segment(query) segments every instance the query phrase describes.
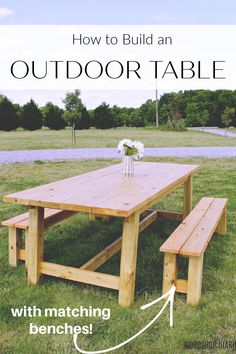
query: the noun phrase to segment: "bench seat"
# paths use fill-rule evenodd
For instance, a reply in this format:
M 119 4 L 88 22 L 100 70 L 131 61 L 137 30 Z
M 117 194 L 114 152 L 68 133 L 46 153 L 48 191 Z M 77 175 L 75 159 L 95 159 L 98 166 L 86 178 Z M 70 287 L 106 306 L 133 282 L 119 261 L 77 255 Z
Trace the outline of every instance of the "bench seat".
M 16 216 L 2 222 L 1 225 L 3 226 L 7 226 L 9 231 L 8 237 L 9 241 L 9 265 L 14 267 L 17 266 L 19 260 L 25 260 L 25 251 L 22 247 L 21 249 L 23 232 L 25 236 L 25 249 L 27 249 L 27 241 L 29 225 L 29 211 L 24 213 Z M 57 209 L 44 208 L 44 227 L 45 229 L 75 214 L 75 212 L 59 210 Z
M 197 205 L 164 243 L 160 248 L 160 252 L 164 252 L 163 288 L 163 292 L 166 292 L 174 283 L 176 287 L 177 292 L 187 293 L 187 303 L 196 304 L 199 302 L 201 294 L 202 279 L 203 257 L 208 244 L 214 232 L 224 235 L 226 234 L 226 210 L 227 198 L 211 198 L 203 197 Z M 178 279 L 177 270 L 177 256 L 189 257 L 188 280 Z

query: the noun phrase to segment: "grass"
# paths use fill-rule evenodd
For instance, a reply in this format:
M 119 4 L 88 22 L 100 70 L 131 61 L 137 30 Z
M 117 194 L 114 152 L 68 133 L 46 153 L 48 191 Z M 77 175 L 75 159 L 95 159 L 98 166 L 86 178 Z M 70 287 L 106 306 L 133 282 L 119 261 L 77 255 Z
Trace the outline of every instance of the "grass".
M 62 325 L 66 322 L 72 325 L 85 325 L 93 322 L 93 335 L 78 335 L 80 346 L 88 350 L 96 350 L 112 346 L 121 342 L 137 332 L 152 319 L 160 308 L 161 303 L 141 312 L 140 306 L 160 296 L 161 292 L 163 256 L 159 251 L 160 246 L 176 226 L 176 222 L 158 222 L 146 229 L 139 243 L 135 303 L 130 309 L 122 309 L 117 304 L 117 292 L 45 276 L 37 287 L 27 285 L 24 263 L 15 269 L 8 266 L 7 235 L 7 228 L 0 228 L 0 277 L 1 281 L 0 294 L 0 353 L 5 354 L 4 347 L 13 348 L 15 354 L 28 354 L 75 353 L 71 335 L 28 335 L 29 322 L 39 325 Z M 148 160 L 200 164 L 201 168 L 194 178 L 193 201 L 195 205 L 202 196 L 228 197 L 228 234 L 224 237 L 216 235 L 211 241 L 205 254 L 203 284 L 203 292 L 200 304 L 196 307 L 187 306 L 185 296 L 178 294 L 175 299 L 174 312 L 174 327 L 170 330 L 168 312 L 147 331 L 134 341 L 116 352 L 120 353 L 165 354 L 202 353 L 234 353 L 230 349 L 198 350 L 200 351 L 184 349 L 184 341 L 235 340 L 236 334 L 235 328 L 236 318 L 235 285 L 236 286 L 235 270 L 236 244 L 235 240 L 236 226 L 235 218 L 236 202 L 235 187 L 236 177 L 235 160 L 173 159 L 153 159 Z M 78 266 L 109 244 L 121 231 L 121 223 L 117 219 L 106 225 L 99 221 L 92 222 L 84 215 L 77 215 L 52 227 L 45 232 L 45 259 L 73 266 Z M 0 199 L 8 193 L 93 170 L 116 162 L 107 160 L 68 162 L 2 166 L 0 170 Z M 28 306 L 66 308 L 76 308 L 82 305 L 111 309 L 111 318 L 107 321 L 97 318 L 36 318 L 12 318 L 10 308 Z M 180 188 L 161 201 L 158 207 L 177 210 L 181 210 L 182 202 L 182 189 Z M 24 209 L 20 206 L 0 202 L 0 220 L 17 214 Z M 119 274 L 119 255 L 116 255 L 98 270 L 114 274 Z
M 235 138 L 214 135 L 197 131 L 175 132 L 161 131 L 154 128 L 118 128 L 116 129 L 109 129 L 109 135 L 107 130 L 100 130 L 92 129 L 76 132 L 77 138 L 77 145 L 74 147 L 83 148 L 88 147 L 92 148 L 101 147 L 116 147 L 119 141 L 125 137 L 142 141 L 146 147 L 165 147 L 188 146 L 235 146 L 236 142 Z M 67 129 L 59 131 L 52 131 L 47 129 L 44 129 L 31 132 L 29 131 L 18 130 L 11 132 L 6 132 L 0 131 L 0 150 L 20 150 L 43 149 L 52 149 L 71 148 L 71 130 Z

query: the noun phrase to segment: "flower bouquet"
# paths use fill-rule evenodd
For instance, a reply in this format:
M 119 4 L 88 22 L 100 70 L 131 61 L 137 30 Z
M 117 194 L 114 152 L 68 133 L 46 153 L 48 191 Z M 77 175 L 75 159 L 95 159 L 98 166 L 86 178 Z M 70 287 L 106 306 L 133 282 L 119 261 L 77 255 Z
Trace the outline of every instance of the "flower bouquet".
M 126 178 L 129 177 L 133 177 L 134 173 L 134 166 L 133 159 L 137 160 L 143 157 L 144 151 L 144 145 L 140 142 L 136 141 L 132 141 L 128 139 L 124 139 L 119 142 L 118 147 L 119 152 L 123 155 L 122 164 L 122 176 Z

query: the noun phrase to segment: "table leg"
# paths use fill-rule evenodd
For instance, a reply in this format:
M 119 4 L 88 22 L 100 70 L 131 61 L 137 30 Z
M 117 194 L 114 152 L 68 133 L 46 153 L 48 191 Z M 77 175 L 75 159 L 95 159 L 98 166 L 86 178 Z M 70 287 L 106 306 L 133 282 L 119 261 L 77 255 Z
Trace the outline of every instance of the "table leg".
M 131 306 L 134 300 L 135 280 L 136 272 L 137 250 L 138 243 L 139 225 L 139 213 L 135 213 L 124 220 L 123 227 L 122 238 L 121 255 L 120 274 L 119 297 L 119 304 L 124 307 L 128 307 Z
M 29 231 L 27 237 L 27 257 L 28 279 L 28 284 L 37 284 L 39 280 L 40 276 L 40 262 L 43 258 L 43 243 L 44 221 L 44 208 L 38 207 L 30 207 L 29 212 Z
M 183 218 L 184 218 L 189 214 L 192 209 L 192 176 L 193 175 L 189 176 L 187 180 L 184 184 L 184 195 L 183 212 Z

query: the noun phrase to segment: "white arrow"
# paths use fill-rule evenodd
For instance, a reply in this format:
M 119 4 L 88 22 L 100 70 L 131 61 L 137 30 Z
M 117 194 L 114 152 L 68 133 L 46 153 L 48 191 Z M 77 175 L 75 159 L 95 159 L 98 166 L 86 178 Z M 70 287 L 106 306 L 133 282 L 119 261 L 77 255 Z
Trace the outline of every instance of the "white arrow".
M 167 298 L 167 299 L 164 305 L 159 312 L 147 325 L 134 335 L 128 339 L 121 343 L 117 345 L 107 349 L 95 351 L 86 351 L 78 347 L 77 342 L 77 334 L 73 334 L 73 339 L 75 347 L 80 353 L 85 354 L 98 354 L 107 353 L 115 350 L 120 348 L 130 342 L 136 338 L 148 329 L 161 315 L 164 311 L 168 304 L 170 303 L 170 327 L 174 326 L 173 325 L 173 308 L 174 296 L 176 288 L 175 286 L 171 286 L 173 287 L 166 293 L 157 299 L 145 305 L 141 306 L 141 310 L 143 310 L 155 304 L 165 298 Z

